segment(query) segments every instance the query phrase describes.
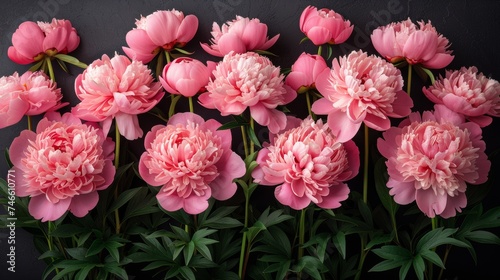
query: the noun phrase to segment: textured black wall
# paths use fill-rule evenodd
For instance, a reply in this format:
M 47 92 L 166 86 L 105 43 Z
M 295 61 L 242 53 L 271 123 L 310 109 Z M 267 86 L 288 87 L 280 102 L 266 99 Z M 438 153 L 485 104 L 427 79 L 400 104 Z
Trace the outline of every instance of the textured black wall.
M 500 1 L 453 1 L 423 1 L 412 0 L 355 1 L 351 0 L 315 1 L 260 0 L 256 1 L 230 0 L 211 0 L 207 1 L 179 0 L 146 1 L 44 0 L 35 1 L 25 0 L 3 1 L 0 19 L 0 76 L 10 75 L 15 71 L 22 73 L 30 67 L 18 65 L 8 59 L 7 50 L 11 43 L 12 34 L 20 23 L 27 20 L 49 21 L 53 18 L 67 19 L 71 21 L 81 37 L 80 47 L 72 54 L 85 63 L 89 63 L 105 54 L 112 56 L 115 52 L 123 54 L 121 47 L 126 45 L 125 34 L 135 26 L 135 19 L 158 10 L 175 9 L 198 16 L 199 26 L 196 37 L 186 46 L 186 50 L 195 51 L 194 57 L 201 60 L 217 59 L 204 53 L 198 42 L 209 42 L 212 22 L 216 21 L 220 24 L 238 15 L 258 18 L 269 26 L 269 35 L 281 34 L 277 44 L 269 50 L 280 56 L 272 59 L 275 64 L 288 68 L 303 51 L 315 53 L 316 49 L 308 42 L 298 45 L 303 36 L 298 27 L 300 14 L 307 5 L 330 8 L 342 14 L 355 25 L 355 31 L 348 41 L 340 47 L 334 48 L 334 56 L 346 54 L 352 50 L 362 48 L 370 53 L 376 53 L 368 39 L 372 29 L 390 22 L 404 20 L 409 17 L 413 20 L 430 20 L 435 27 L 450 40 L 455 59 L 448 68 L 457 69 L 463 66 L 477 66 L 481 72 L 496 79 L 500 79 L 500 59 L 498 38 L 500 27 L 498 16 L 500 9 Z M 44 266 L 36 258 L 36 253 L 32 246 L 30 237 L 24 231 L 17 229 L 17 272 L 13 274 L 7 272 L 5 258 L 7 253 L 6 234 L 4 230 L 0 232 L 0 279 L 38 279 Z M 450 260 L 451 269 L 455 269 L 457 276 L 468 271 L 476 275 L 496 269 L 498 265 L 498 259 L 492 255 L 499 247 L 490 249 L 484 248 L 479 252 L 479 263 L 476 268 L 465 250 L 459 257 Z M 74 78 L 56 70 L 57 85 L 62 88 L 65 100 L 71 102 L 73 106 L 77 101 L 73 89 Z M 0 149 L 2 153 L 25 126 L 25 119 L 20 124 L 0 130 Z M 500 147 L 497 137 L 500 126 L 500 119 L 495 119 L 492 125 L 484 129 L 484 135 L 490 152 Z M 500 204 L 499 191 L 495 189 L 486 202 L 491 206 Z M 5 177 L 7 173 L 7 165 L 2 156 L 0 163 L 0 176 Z M 415 97 L 421 88 L 417 81 L 411 95 Z M 75 77 L 82 69 L 71 68 Z M 426 106 L 426 98 L 422 95 L 421 105 Z

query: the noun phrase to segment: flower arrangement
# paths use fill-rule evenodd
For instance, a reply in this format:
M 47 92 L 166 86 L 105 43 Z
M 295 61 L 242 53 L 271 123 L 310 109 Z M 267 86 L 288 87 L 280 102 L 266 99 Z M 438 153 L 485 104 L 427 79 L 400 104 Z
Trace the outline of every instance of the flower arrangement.
M 213 22 L 210 42 L 198 42 L 211 60 L 203 61 L 189 50 L 199 26 L 198 18 L 175 9 L 160 10 L 136 20 L 135 27 L 126 34 L 124 54 L 104 55 L 87 64 L 72 55 L 82 39 L 68 19 L 54 19 L 50 22 L 22 22 L 13 34 L 7 56 L 17 64 L 31 65 L 28 71 L 0 78 L 0 129 L 25 121 L 28 126 L 12 141 L 5 154 L 10 167 L 6 180 L 0 179 L 0 193 L 6 212 L 2 217 L 3 227 L 14 218 L 17 226 L 28 230 L 47 265 L 42 279 L 243 279 L 360 279 L 380 276 L 442 280 L 452 248 L 468 250 L 471 260 L 477 261 L 476 244 L 500 245 L 500 207 L 483 209 L 482 200 L 488 194 L 496 151 L 488 153 L 482 133 L 500 114 L 500 84 L 471 65 L 455 70 L 445 69 L 454 58 L 449 40 L 429 22 L 406 20 L 374 28 L 370 38 L 377 53 L 358 50 L 332 58 L 333 49 L 349 39 L 355 27 L 347 18 L 331 9 L 306 6 L 296 24 L 305 37 L 296 41 L 317 47 L 317 53 L 302 53 L 291 66 L 275 66 L 271 49 L 281 36 L 269 34 L 268 26 L 258 19 L 238 16 L 224 23 Z M 62 92 L 55 82 L 72 79 L 75 92 Z M 426 98 L 431 106 L 420 110 L 414 102 L 415 97 Z M 420 92 L 412 91 L 412 80 L 421 77 L 424 85 Z M 70 93 L 79 100 L 75 105 L 63 101 Z M 66 72 L 56 77 L 56 65 Z M 73 77 L 68 70 L 82 70 Z

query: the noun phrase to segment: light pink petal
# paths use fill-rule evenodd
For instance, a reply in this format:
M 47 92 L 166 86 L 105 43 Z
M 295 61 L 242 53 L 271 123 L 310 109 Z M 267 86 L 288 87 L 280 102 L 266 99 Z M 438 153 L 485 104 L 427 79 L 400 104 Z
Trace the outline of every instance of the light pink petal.
M 219 176 L 209 184 L 212 190 L 212 195 L 215 199 L 220 200 L 226 200 L 232 197 L 236 193 L 237 187 L 233 180 L 241 177 L 246 174 L 246 169 L 245 164 L 241 157 L 235 153 L 230 151 L 224 151 L 226 152 L 230 152 L 231 154 L 228 160 L 221 165 L 218 165 Z
M 42 46 L 45 36 L 43 32 L 35 22 L 27 21 L 22 23 L 21 23 L 16 31 L 12 36 L 12 42 L 13 46 L 17 51 L 21 55 L 30 59 L 32 59 L 37 55 L 45 51 Z
M 192 97 L 197 94 L 200 90 L 199 84 L 192 81 L 194 80 L 191 79 L 181 79 L 177 81 L 176 80 L 175 87 L 179 93 L 186 97 Z
M 143 136 L 143 132 L 139 124 L 137 115 L 133 115 L 121 113 L 118 113 L 115 117 L 116 123 L 120 133 L 124 137 L 129 140 L 134 140 L 142 137 Z
M 178 94 L 179 92 L 167 82 L 164 78 L 160 76 L 159 78 L 160 82 L 165 90 L 170 93 L 173 94 Z M 167 64 L 166 68 L 168 66 Z
M 32 63 L 34 61 L 32 57 L 29 58 L 22 55 L 13 47 L 12 46 L 8 48 L 8 57 L 13 61 L 16 63 L 21 64 L 23 65 Z
M 406 42 L 403 49 L 403 55 L 405 58 L 420 62 L 420 60 L 425 60 L 426 57 L 433 57 L 436 52 L 437 48 L 437 35 L 436 33 L 420 31 L 415 32 L 411 33 Z
M 219 57 L 223 57 L 224 56 L 219 50 L 215 50 L 210 47 L 207 43 L 200 43 L 200 44 L 204 51 L 206 51 L 208 54 Z
M 360 155 L 359 149 L 355 143 L 355 142 L 351 140 L 344 143 L 344 147 L 348 153 L 347 152 L 348 166 L 348 171 L 352 172 L 351 173 L 350 176 L 345 179 L 345 180 L 349 180 L 353 178 L 358 174 L 360 166 L 360 158 L 359 153 Z
M 101 190 L 105 189 L 114 181 L 114 177 L 116 172 L 116 170 L 111 160 L 107 160 L 102 172 L 100 175 L 104 178 L 105 182 L 101 185 L 96 188 L 97 190 Z
M 258 123 L 263 126 L 267 126 L 270 132 L 277 133 L 286 126 L 286 115 L 282 112 L 278 110 L 274 109 L 269 109 L 261 104 L 257 104 L 257 105 L 250 107 L 250 112 L 253 119 Z
M 452 94 L 448 94 L 442 97 L 442 102 L 446 107 L 455 112 L 460 113 L 466 114 L 468 116 L 480 116 L 485 114 L 488 112 L 488 108 L 486 106 L 474 107 L 468 102 L 468 100 L 463 97 Z
M 7 126 L 13 125 L 21 121 L 23 117 L 29 108 L 29 104 L 25 101 L 20 98 L 9 96 L 9 94 L 4 94 L 0 99 L 0 104 L 7 104 L 7 111 L 2 112 L 0 115 L 0 128 L 9 127 Z
M 143 63 L 147 63 L 151 61 L 155 56 L 155 54 L 147 54 L 136 51 L 130 48 L 125 47 L 121 47 L 124 52 L 130 59 L 140 61 Z
M 381 118 L 377 116 L 371 114 L 367 114 L 363 122 L 369 127 L 379 131 L 384 131 L 388 129 L 389 129 L 391 124 L 389 119 L 387 118 Z
M 192 195 L 184 200 L 183 205 L 184 203 L 183 208 L 186 213 L 193 215 L 199 214 L 206 210 L 207 209 L 209 205 L 208 200 L 210 198 L 211 194 L 210 189 L 207 189 L 204 196 L 200 196 Z
M 440 104 L 435 104 L 434 107 L 434 115 L 435 119 L 439 122 L 449 122 L 455 125 L 460 125 L 464 123 L 465 119 L 464 115 L 463 115 L 451 110 L 444 105 Z
M 126 41 L 129 47 L 134 50 L 143 53 L 150 53 L 155 50 L 158 46 L 158 45 L 154 43 L 148 35 L 146 31 L 142 29 L 134 29 L 129 31 L 126 35 Z
M 411 112 L 411 108 L 414 106 L 413 100 L 406 92 L 402 91 L 398 91 L 397 93 L 396 91 L 396 99 L 393 101 L 392 106 L 393 110 L 392 113 L 388 113 L 387 115 L 391 117 L 404 117 L 408 116 Z
M 416 190 L 414 185 L 414 181 L 408 182 L 403 182 L 395 180 L 390 177 L 387 183 L 387 187 L 390 188 L 389 194 L 393 196 L 395 202 L 402 205 L 406 205 L 415 201 L 416 197 Z
M 476 160 L 476 162 L 478 177 L 474 182 L 470 182 L 470 183 L 477 184 L 482 184 L 488 181 L 488 175 L 491 167 L 491 163 L 488 159 L 487 155 L 483 152 L 484 153 L 478 153 L 478 157 Z
M 395 156 L 396 154 L 397 149 L 398 145 L 397 145 L 395 140 L 397 136 L 401 134 L 401 128 L 393 127 L 391 127 L 391 128 L 387 130 L 382 134 L 384 138 L 378 138 L 377 141 L 377 147 L 379 152 L 386 158 L 390 158 Z
M 50 221 L 54 221 L 58 219 L 65 214 L 69 207 L 71 203 L 71 198 L 61 200 L 57 203 L 52 203 L 43 195 L 39 195 L 31 197 L 28 208 L 29 208 L 29 213 L 36 219 L 41 219 L 42 222 Z
M 147 22 L 147 30 L 148 35 L 153 43 L 158 46 L 162 46 L 172 42 L 176 39 L 177 33 L 180 23 L 179 19 L 172 13 L 164 12 L 158 12 L 149 16 Z
M 466 207 L 467 205 L 467 198 L 465 193 L 461 192 L 458 193 L 458 194 L 452 197 L 453 196 L 448 196 L 447 200 L 446 207 L 440 215 L 441 217 L 446 219 L 452 217 L 456 216 L 456 211 L 461 212 L 461 209 Z
M 30 191 L 28 191 L 29 189 L 29 180 L 26 180 L 25 176 L 16 176 L 16 179 L 15 184 L 16 182 L 15 191 L 15 195 L 19 197 L 23 197 L 30 196 L 36 194 L 41 194 L 41 192 L 34 193 Z M 11 170 L 14 170 L 14 174 L 23 174 L 23 170 L 18 167 L 14 165 Z
M 329 187 L 329 193 L 327 196 L 323 196 L 323 202 L 316 204 L 320 207 L 324 209 L 333 209 L 338 208 L 342 205 L 341 204 L 340 202 L 345 201 L 348 197 L 350 190 L 346 184 L 343 183 Z
M 280 34 L 278 34 L 276 35 L 270 39 L 265 42 L 261 47 L 260 50 L 266 50 L 273 46 L 276 43 L 280 36 Z
M 378 28 L 373 31 L 371 35 L 371 40 L 374 47 L 381 56 L 387 59 L 389 59 L 395 56 L 401 55 L 401 53 L 397 53 L 395 46 L 397 46 L 395 40 L 396 38 L 395 33 L 393 28 L 390 27 L 383 30 Z
M 317 26 L 315 26 L 308 30 L 307 35 L 307 37 L 311 40 L 313 44 L 317 46 L 322 45 L 328 42 L 331 38 L 331 34 L 329 30 L 323 27 Z
M 275 196 L 276 198 L 281 204 L 289 206 L 293 209 L 297 210 L 301 210 L 308 206 L 311 202 L 310 199 L 305 196 L 301 197 L 298 197 L 294 195 L 289 184 L 285 182 L 285 183 L 275 189 Z
M 10 159 L 13 165 L 19 168 L 21 168 L 23 165 L 22 161 L 25 156 L 24 153 L 30 142 L 31 141 L 35 140 L 37 134 L 32 131 L 28 130 L 23 130 L 18 137 L 14 138 L 9 148 L 9 153 Z
M 177 113 L 172 116 L 169 120 L 167 124 L 170 125 L 174 125 L 181 124 L 186 125 L 189 123 L 187 122 L 192 122 L 196 124 L 201 124 L 205 123 L 204 119 L 200 116 L 196 114 L 189 112 L 184 112 L 182 113 Z
M 88 212 L 94 208 L 97 205 L 99 198 L 97 191 L 96 191 L 89 193 L 76 196 L 71 199 L 71 203 L 69 207 L 70 212 L 77 217 L 83 217 L 88 214 Z
M 326 115 L 330 113 L 334 110 L 338 110 L 335 108 L 334 109 L 332 102 L 325 98 L 320 98 L 313 103 L 311 108 L 314 113 L 318 115 Z
M 151 173 L 149 168 L 145 165 L 145 161 L 147 161 L 152 160 L 147 152 L 144 152 L 141 156 L 138 167 L 139 169 L 139 173 L 142 179 L 148 184 L 152 186 L 158 186 L 162 185 L 166 183 L 165 181 L 157 181 L 155 177 L 156 177 L 157 173 Z
M 167 211 L 172 212 L 176 211 L 180 209 L 184 206 L 184 199 L 179 197 L 177 194 L 166 195 L 166 193 L 161 190 L 160 190 L 156 197 L 161 207 Z
M 440 215 L 444 210 L 446 206 L 447 202 L 448 195 L 446 192 L 443 194 L 435 194 L 433 188 L 426 189 L 428 190 L 421 189 L 417 190 L 415 196 L 417 205 L 422 212 L 426 215 L 431 218 L 435 218 L 435 215 Z
M 54 48 L 59 52 L 65 50 L 67 41 L 68 31 L 64 28 L 56 28 L 46 36 L 43 42 L 42 49 L 47 50 Z
M 477 124 L 481 127 L 485 127 L 490 125 L 493 121 L 493 118 L 489 116 L 483 115 L 484 116 L 480 116 L 468 117 L 469 120 Z
M 181 22 L 177 31 L 177 41 L 182 43 L 186 43 L 190 41 L 195 35 L 197 31 L 198 27 L 198 19 L 196 16 L 192 15 L 187 15 Z
M 220 53 L 224 55 L 228 54 L 232 51 L 235 53 L 245 53 L 247 50 L 245 45 L 237 35 L 232 33 L 227 33 L 223 35 L 222 35 L 218 41 L 218 45 Z
M 430 69 L 441 69 L 446 67 L 453 61 L 454 57 L 455 56 L 445 53 L 438 53 L 434 55 L 434 57 L 430 60 L 422 63 L 423 66 Z
M 362 124 L 362 122 L 355 123 L 350 120 L 344 112 L 339 110 L 332 112 L 328 115 L 327 119 L 328 125 L 332 131 L 337 137 L 337 141 L 342 142 L 346 142 L 354 137 L 359 130 Z

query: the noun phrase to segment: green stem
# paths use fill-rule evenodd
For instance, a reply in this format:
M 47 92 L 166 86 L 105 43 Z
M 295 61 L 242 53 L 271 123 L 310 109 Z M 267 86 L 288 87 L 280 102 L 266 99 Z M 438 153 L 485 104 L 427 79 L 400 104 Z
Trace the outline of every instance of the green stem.
M 361 247 L 360 260 L 358 266 L 358 270 L 355 277 L 355 280 L 359 280 L 361 276 L 364 263 L 366 257 L 368 253 L 368 251 L 365 252 L 366 242 L 366 234 L 363 234 L 361 237 Z
M 114 161 L 115 169 L 118 170 L 120 162 L 119 163 L 120 153 L 120 141 L 121 137 L 117 123 L 115 123 L 115 157 Z M 120 232 L 121 225 L 118 208 L 114 211 L 115 217 L 115 225 L 116 223 L 115 231 L 118 235 Z M 118 198 L 118 184 L 116 184 L 114 192 L 114 197 L 116 201 Z
M 391 222 L 393 229 L 393 230 L 395 234 L 396 243 L 399 244 L 399 239 L 398 232 L 397 228 L 396 219 L 395 215 L 392 215 L 391 213 Z
M 447 260 L 448 257 L 452 247 L 451 245 L 447 245 L 443 259 L 443 264 L 446 264 Z M 441 268 L 438 278 L 438 280 L 441 280 L 442 276 L 444 272 L 444 268 Z
M 32 131 L 32 120 L 31 116 L 28 115 L 27 118 L 28 126 L 28 130 L 31 131 Z
M 242 139 L 244 147 L 245 157 L 245 158 L 248 157 L 249 153 L 248 146 L 247 138 L 245 126 L 240 126 L 242 135 Z
M 407 93 L 410 97 L 411 87 L 412 71 L 412 65 L 410 64 L 408 64 L 408 71 L 407 88 Z
M 437 228 L 438 224 L 437 217 L 433 217 L 435 218 L 431 218 L 432 231 L 433 230 L 435 230 Z
M 313 120 L 316 120 L 316 117 L 314 113 L 313 114 L 311 107 L 312 109 L 311 100 L 311 95 L 309 91 L 307 91 L 306 94 L 306 101 L 308 110 L 308 114 L 310 115 Z
M 305 216 L 306 210 L 305 208 L 301 210 L 301 212 L 299 222 L 299 235 L 298 254 L 298 262 L 303 257 L 304 251 L 303 245 L 305 242 Z M 301 272 L 299 272 L 297 276 L 297 279 L 300 280 L 301 278 Z
M 55 81 L 55 77 L 53 67 L 51 62 L 51 58 L 48 56 L 46 56 L 45 59 L 46 59 L 46 63 L 48 68 L 49 76 L 52 81 Z
M 164 66 L 164 56 L 161 54 L 159 55 L 158 56 L 156 68 L 156 76 L 157 78 L 162 75 L 163 70 Z
M 189 98 L 188 96 L 189 104 L 189 109 L 192 114 L 194 112 L 193 99 L 191 96 Z
M 244 226 L 244 230 L 243 234 L 241 247 L 240 251 L 239 270 L 239 274 L 238 274 L 240 279 L 243 280 L 245 277 L 246 264 L 249 258 L 250 244 L 247 245 L 247 233 L 249 214 L 249 205 L 250 195 L 249 188 L 247 187 L 243 187 L 245 198 L 245 203 Z
M 255 150 L 255 145 L 253 141 L 250 141 L 250 154 L 253 154 Z M 252 117 L 250 117 L 250 122 L 249 120 L 250 125 L 250 127 L 254 132 L 255 130 L 254 125 L 254 121 Z
M 181 96 L 182 95 L 172 94 L 171 97 L 171 101 L 169 111 L 169 115 L 168 113 L 169 118 L 173 115 L 175 114 L 175 107 Z
M 368 165 L 369 157 L 369 129 L 367 125 L 365 123 L 364 128 L 364 142 L 365 140 L 364 147 L 364 160 L 363 167 L 364 171 L 363 176 L 363 200 L 366 205 L 368 201 L 368 172 L 369 163 Z
M 53 229 L 54 223 L 50 221 L 48 223 L 48 234 L 44 237 L 46 237 L 48 248 L 49 246 L 49 251 L 51 251 L 53 250 L 53 246 L 51 234 L 55 229 Z M 56 274 L 59 274 L 59 270 L 56 266 Z M 51 257 L 52 263 L 55 261 L 53 257 Z
M 165 53 L 165 57 L 166 57 L 167 64 L 171 62 L 171 56 L 169 51 L 167 51 L 163 52 Z
M 318 53 L 317 54 L 321 56 L 322 54 L 322 45 L 321 45 L 319 46 L 318 47 Z

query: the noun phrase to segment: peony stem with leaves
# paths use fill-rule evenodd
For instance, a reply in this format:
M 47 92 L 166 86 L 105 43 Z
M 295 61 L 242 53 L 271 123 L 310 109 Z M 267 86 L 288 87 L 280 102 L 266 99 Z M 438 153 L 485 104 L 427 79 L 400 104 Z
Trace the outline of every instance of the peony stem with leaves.
M 193 97 L 189 96 L 191 97 L 188 97 L 189 105 L 189 109 L 191 113 L 195 113 L 194 112 Z
M 52 81 L 55 81 L 55 77 L 53 67 L 51 62 L 51 58 L 48 56 L 45 57 L 45 58 L 49 76 Z
M 120 141 L 121 137 L 118 126 L 119 125 L 115 124 L 115 157 L 114 161 L 115 169 L 118 170 L 120 162 L 119 163 L 120 153 Z M 115 222 L 116 226 L 115 229 L 116 235 L 120 233 L 121 224 L 118 210 L 117 208 L 114 212 L 115 216 Z M 118 198 L 118 184 L 117 184 L 114 191 L 114 197 L 116 201 Z
M 301 210 L 301 212 L 299 220 L 299 235 L 298 254 L 298 259 L 300 262 L 300 260 L 303 256 L 304 252 L 304 248 L 303 246 L 305 242 L 305 220 L 306 208 L 305 208 Z M 300 271 L 297 276 L 297 279 L 300 280 L 302 275 L 302 274 Z

